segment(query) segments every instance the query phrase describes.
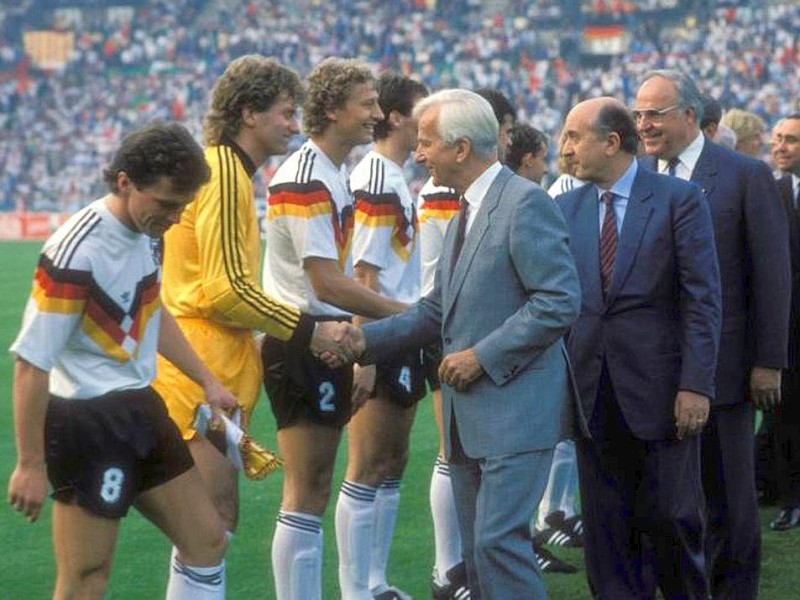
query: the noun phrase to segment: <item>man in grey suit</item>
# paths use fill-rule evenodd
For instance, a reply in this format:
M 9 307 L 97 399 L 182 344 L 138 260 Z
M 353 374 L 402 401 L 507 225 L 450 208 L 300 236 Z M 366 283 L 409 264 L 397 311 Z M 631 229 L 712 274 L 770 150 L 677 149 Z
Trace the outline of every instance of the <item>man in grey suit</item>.
M 436 185 L 452 187 L 462 196 L 462 211 L 449 225 L 432 292 L 402 314 L 366 325 L 362 334 L 354 329 L 352 343 L 361 363 L 382 362 L 395 353 L 441 340 L 444 354 L 439 373 L 442 382 L 446 451 L 450 464 L 472 600 L 546 599 L 546 591 L 534 561 L 529 524 L 545 487 L 555 444 L 563 437 L 571 419 L 571 389 L 568 361 L 562 337 L 579 312 L 580 292 L 576 269 L 569 250 L 566 227 L 560 211 L 539 186 L 514 174 L 497 162 L 498 124 L 487 101 L 466 90 L 445 90 L 422 100 L 414 109 L 420 127 L 415 160 L 428 166 Z

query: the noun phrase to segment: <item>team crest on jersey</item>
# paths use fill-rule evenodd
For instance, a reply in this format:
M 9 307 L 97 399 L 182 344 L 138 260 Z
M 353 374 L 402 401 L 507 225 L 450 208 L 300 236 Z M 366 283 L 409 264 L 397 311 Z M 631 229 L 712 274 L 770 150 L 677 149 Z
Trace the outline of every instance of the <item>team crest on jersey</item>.
M 151 238 L 150 241 L 151 256 L 155 267 L 160 268 L 163 262 L 163 238 Z

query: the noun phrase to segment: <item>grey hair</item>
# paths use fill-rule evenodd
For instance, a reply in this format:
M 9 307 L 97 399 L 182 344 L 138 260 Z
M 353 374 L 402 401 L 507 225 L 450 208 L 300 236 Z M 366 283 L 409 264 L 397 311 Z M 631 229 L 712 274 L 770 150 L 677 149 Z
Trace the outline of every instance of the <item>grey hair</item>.
M 423 99 L 414 106 L 413 117 L 417 119 L 430 108 L 440 106 L 437 127 L 437 132 L 446 145 L 451 146 L 461 139 L 469 139 L 473 150 L 478 157 L 488 159 L 496 157 L 498 144 L 499 126 L 491 105 L 487 100 L 474 92 L 462 89 L 446 89 L 433 94 Z
M 692 78 L 682 71 L 675 69 L 659 69 L 646 72 L 643 83 L 654 77 L 661 77 L 667 79 L 675 84 L 678 96 L 678 102 L 681 107 L 693 109 L 695 122 L 699 125 L 703 118 L 703 111 L 704 99 Z
M 737 143 L 737 136 L 734 130 L 724 124 L 720 123 L 717 128 L 716 133 L 712 141 L 734 151 Z

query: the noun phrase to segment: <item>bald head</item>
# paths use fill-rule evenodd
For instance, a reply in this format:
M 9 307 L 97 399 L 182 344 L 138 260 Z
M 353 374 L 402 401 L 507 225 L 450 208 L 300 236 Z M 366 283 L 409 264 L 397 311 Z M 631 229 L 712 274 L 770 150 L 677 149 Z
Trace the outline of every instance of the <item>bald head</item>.
M 619 101 L 610 97 L 602 97 L 586 100 L 576 105 L 567 116 L 563 132 L 562 155 L 576 177 L 596 183 L 602 187 L 608 187 L 621 176 L 630 164 L 637 151 L 637 138 L 635 124 L 627 108 Z

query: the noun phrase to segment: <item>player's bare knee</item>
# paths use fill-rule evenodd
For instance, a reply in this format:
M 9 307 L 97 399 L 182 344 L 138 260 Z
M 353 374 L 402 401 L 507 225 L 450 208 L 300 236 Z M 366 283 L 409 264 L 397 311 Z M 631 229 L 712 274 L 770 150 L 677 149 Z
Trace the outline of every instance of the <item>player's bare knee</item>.
M 382 463 L 382 473 L 383 479 L 390 478 L 400 478 L 404 471 L 409 458 L 409 452 L 407 444 L 405 447 L 393 449 L 387 452 Z
M 235 531 L 238 523 L 238 516 L 239 512 L 237 499 L 228 494 L 220 494 L 212 498 L 213 503 L 218 514 L 223 527 L 225 531 Z
M 59 576 L 53 596 L 54 600 L 101 600 L 107 587 L 110 575 L 111 561 L 107 560 L 96 565 L 88 566 L 83 568 L 72 576 Z
M 222 527 L 210 529 L 200 536 L 177 547 L 179 557 L 183 563 L 189 566 L 206 567 L 215 566 L 221 563 L 227 549 L 228 539 Z

